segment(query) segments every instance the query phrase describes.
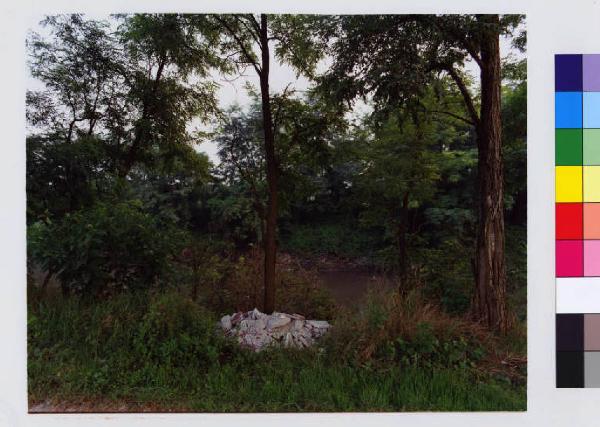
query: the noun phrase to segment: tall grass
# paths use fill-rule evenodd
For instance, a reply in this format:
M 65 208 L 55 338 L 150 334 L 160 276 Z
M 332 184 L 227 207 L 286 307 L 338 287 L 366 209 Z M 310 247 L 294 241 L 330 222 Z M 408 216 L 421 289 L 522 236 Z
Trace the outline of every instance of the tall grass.
M 92 302 L 71 298 L 64 300 L 60 298 L 31 302 L 28 316 L 29 384 L 31 404 L 49 401 L 63 410 L 124 410 L 236 412 L 307 411 L 414 411 L 521 410 L 525 409 L 525 387 L 480 375 L 473 367 L 431 358 L 432 363 L 416 363 L 398 356 L 426 351 L 432 337 L 437 338 L 435 326 L 430 330 L 415 329 L 413 339 L 408 333 L 392 334 L 386 339 L 379 337 L 369 360 L 354 357 L 368 347 L 367 333 L 395 322 L 390 319 L 388 309 L 372 302 L 358 324 L 343 326 L 349 319 L 333 318 L 335 332 L 317 348 L 302 350 L 274 349 L 257 354 L 243 350 L 220 334 L 215 325 L 217 316 L 202 305 L 173 292 L 161 293 L 137 292 Z M 386 342 L 397 343 L 399 337 L 403 343 L 392 356 L 384 351 Z M 443 352 L 445 348 L 434 345 L 433 351 Z M 426 311 L 429 321 L 437 317 Z M 344 335 L 349 331 L 356 333 L 349 338 Z M 420 339 L 425 343 L 409 347 Z M 348 354 L 339 353 L 345 345 Z

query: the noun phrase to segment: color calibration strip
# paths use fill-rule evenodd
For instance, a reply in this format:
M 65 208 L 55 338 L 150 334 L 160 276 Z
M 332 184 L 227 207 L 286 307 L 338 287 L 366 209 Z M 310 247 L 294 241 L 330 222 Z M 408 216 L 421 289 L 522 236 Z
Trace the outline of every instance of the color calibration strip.
M 591 388 L 600 387 L 600 55 L 555 55 L 555 117 L 556 245 L 556 382 L 558 388 Z

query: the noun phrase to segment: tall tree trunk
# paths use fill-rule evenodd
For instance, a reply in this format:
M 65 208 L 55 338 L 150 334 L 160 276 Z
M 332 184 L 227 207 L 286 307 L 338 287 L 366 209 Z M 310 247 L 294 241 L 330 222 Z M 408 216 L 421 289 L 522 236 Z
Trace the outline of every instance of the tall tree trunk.
M 498 20 L 498 15 L 484 15 L 479 18 L 483 28 L 481 32 L 481 110 L 480 121 L 477 127 L 478 145 L 479 201 L 479 218 L 476 257 L 476 289 L 473 308 L 475 317 L 500 333 L 506 333 L 510 325 L 506 297 L 505 241 L 503 197 L 504 193 L 503 185 L 504 181 L 501 136 L 501 87 Z
M 264 260 L 264 302 L 263 311 L 271 314 L 275 308 L 275 299 L 276 283 L 275 278 L 276 256 L 276 233 L 278 210 L 278 167 L 275 152 L 274 134 L 269 89 L 269 65 L 270 59 L 268 43 L 268 35 L 267 18 L 266 14 L 261 14 L 260 31 L 261 59 L 260 87 L 261 93 L 262 109 L 266 163 L 266 174 L 268 193 L 265 234 L 263 243 L 265 255 Z
M 166 64 L 166 58 L 161 58 L 158 65 L 157 72 L 152 84 L 152 89 L 144 94 L 142 112 L 140 119 L 139 119 L 132 144 L 125 154 L 124 160 L 119 171 L 119 177 L 124 178 L 128 175 L 136 161 L 140 150 L 148 137 L 148 124 L 147 122 L 151 114 L 153 114 L 156 107 L 153 103 L 157 93 L 162 75 Z
M 400 210 L 400 221 L 398 225 L 397 234 L 398 258 L 399 271 L 401 282 L 401 287 L 405 287 L 405 282 L 408 274 L 408 256 L 406 236 L 409 226 L 409 212 L 408 208 L 409 200 L 409 192 L 406 192 L 403 197 L 402 204 Z

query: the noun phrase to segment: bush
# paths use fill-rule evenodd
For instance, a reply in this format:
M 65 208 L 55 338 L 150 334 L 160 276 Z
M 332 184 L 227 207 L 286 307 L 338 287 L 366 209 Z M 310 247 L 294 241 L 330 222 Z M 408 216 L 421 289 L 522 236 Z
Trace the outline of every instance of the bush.
M 457 368 L 439 369 L 439 365 L 410 362 L 408 366 L 398 358 L 384 358 L 385 354 L 373 354 L 370 360 L 362 363 L 347 363 L 348 354 L 336 350 L 331 342 L 326 342 L 325 351 L 317 347 L 303 350 L 274 348 L 257 354 L 246 351 L 222 336 L 215 323 L 218 315 L 171 290 L 161 294 L 144 291 L 123 293 L 107 299 L 90 300 L 76 297 L 48 299 L 38 304 L 29 302 L 28 323 L 28 380 L 30 403 L 42 402 L 52 410 L 89 411 L 186 411 L 229 412 L 456 410 L 512 410 L 525 408 L 525 388 L 491 378 L 479 382 L 474 369 Z M 415 348 L 401 351 L 427 355 L 436 350 L 435 340 L 440 339 L 442 318 L 435 321 L 432 314 L 416 314 L 415 300 L 409 297 L 403 306 L 411 312 L 407 318 L 422 319 L 421 326 L 407 325 L 405 332 L 393 328 L 388 307 L 380 299 L 373 297 L 367 311 L 351 332 L 358 331 L 360 335 L 349 340 L 352 349 L 368 348 L 371 332 L 382 345 L 401 335 Z M 337 344 L 341 333 L 351 330 L 336 320 L 333 331 Z M 390 331 L 389 335 L 376 335 L 381 328 Z
M 369 364 L 384 366 L 391 364 L 407 366 L 458 368 L 472 368 L 486 355 L 486 351 L 493 348 L 493 336 L 477 325 L 444 313 L 434 305 L 425 302 L 419 289 L 414 289 L 403 294 L 394 293 L 369 294 L 365 308 L 358 315 L 338 319 L 327 342 L 328 353 L 335 357 L 345 357 L 350 363 Z
M 263 276 L 263 254 L 261 249 L 255 248 L 242 255 L 230 265 L 218 288 L 205 287 L 200 291 L 205 304 L 220 313 L 224 314 L 236 311 L 247 311 L 257 308 L 262 309 L 262 305 L 264 289 Z M 295 262 L 292 257 L 280 254 L 277 261 L 276 282 L 276 311 L 301 314 L 311 318 L 320 319 L 331 319 L 334 311 L 334 303 L 330 295 L 319 283 L 319 277 L 315 272 L 303 268 Z
M 191 300 L 174 293 L 154 297 L 150 303 L 147 311 L 139 324 L 133 340 L 133 350 L 140 360 L 150 364 L 177 366 L 181 367 L 193 364 L 199 367 L 209 367 L 217 364 L 221 347 L 223 347 L 224 341 L 219 339 L 221 335 L 216 333 L 216 316 Z
M 520 321 L 525 323 L 527 314 L 527 241 L 526 237 L 527 233 L 526 227 L 512 226 L 506 226 L 506 259 L 508 290 L 508 294 L 510 307 Z
M 423 278 L 426 285 L 424 291 L 426 295 L 440 302 L 442 308 L 449 313 L 459 315 L 466 313 L 469 308 L 473 290 L 474 277 L 471 261 L 473 256 L 472 249 L 474 242 L 465 243 L 455 238 L 451 237 L 443 240 L 435 247 L 420 250 L 420 261 L 423 266 Z
M 185 388 L 188 375 L 197 375 L 219 365 L 221 360 L 229 358 L 237 344 L 226 339 L 216 328 L 217 316 L 189 299 L 174 292 L 155 294 L 144 291 L 123 293 L 108 299 L 93 302 L 78 297 L 50 300 L 30 307 L 28 318 L 28 331 L 29 375 L 34 381 L 29 385 L 38 392 L 51 389 L 54 383 L 63 384 L 63 392 L 82 393 L 103 395 L 110 390 L 119 390 L 124 393 L 133 388 L 151 390 L 163 388 L 167 390 L 178 382 Z
M 372 260 L 377 240 L 373 232 L 369 232 L 360 229 L 355 225 L 346 224 L 342 222 L 333 224 L 320 224 L 298 225 L 291 226 L 288 231 L 284 235 L 282 246 L 287 250 L 291 252 L 303 255 L 333 255 L 346 258 L 365 258 Z
M 45 269 L 57 274 L 64 290 L 86 293 L 94 293 L 111 287 L 117 289 L 147 287 L 167 268 L 169 255 L 175 251 L 180 240 L 178 232 L 168 225 L 160 224 L 142 210 L 140 204 L 135 201 L 113 203 L 98 203 L 88 209 L 69 214 L 56 222 L 37 222 L 28 228 L 28 251 L 31 258 Z

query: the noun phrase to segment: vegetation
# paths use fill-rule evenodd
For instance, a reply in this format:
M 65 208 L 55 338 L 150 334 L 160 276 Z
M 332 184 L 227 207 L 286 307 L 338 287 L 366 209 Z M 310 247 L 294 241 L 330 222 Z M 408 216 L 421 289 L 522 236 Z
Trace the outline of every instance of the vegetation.
M 369 302 L 365 311 L 359 319 L 339 319 L 336 325 L 344 325 L 325 341 L 322 347 L 308 350 L 274 349 L 257 354 L 242 350 L 218 333 L 214 327 L 217 316 L 189 298 L 171 292 L 164 294 L 123 294 L 99 304 L 73 298 L 66 300 L 46 300 L 32 309 L 28 318 L 30 397 L 31 402 L 49 401 L 66 411 L 116 410 L 124 400 L 130 410 L 235 412 L 276 411 L 514 410 L 525 410 L 525 384 L 523 374 L 504 371 L 492 373 L 474 366 L 487 366 L 485 332 L 460 322 L 451 322 L 449 330 L 434 312 L 419 306 L 413 295 L 393 304 L 403 304 L 392 311 L 378 300 Z M 399 318 L 389 317 L 401 308 L 409 308 L 412 313 Z M 400 330 L 405 320 L 418 321 L 405 330 Z M 387 323 L 394 328 L 388 332 Z
M 31 73 L 40 87 L 27 93 L 27 187 L 29 392 L 31 405 L 50 405 L 51 410 L 274 411 L 525 410 L 526 232 L 526 76 L 523 17 L 514 15 L 398 16 L 209 15 L 135 14 L 95 21 L 76 14 L 47 17 L 43 35 L 32 33 L 28 40 Z M 301 350 L 275 348 L 256 354 L 243 349 L 215 328 L 221 315 L 255 309 L 299 314 L 332 322 L 333 330 L 314 347 Z M 259 86 L 245 85 L 251 100 L 247 105 L 222 105 L 217 97 L 220 79 L 241 79 L 247 70 L 258 78 Z M 272 90 L 272 63 L 290 68 L 310 82 L 306 90 L 291 83 L 282 91 Z M 505 36 L 519 55 L 500 58 L 499 39 Z M 203 141 L 217 145 L 218 162 L 196 149 Z M 473 82 L 465 64 L 470 59 L 481 69 L 481 81 Z

